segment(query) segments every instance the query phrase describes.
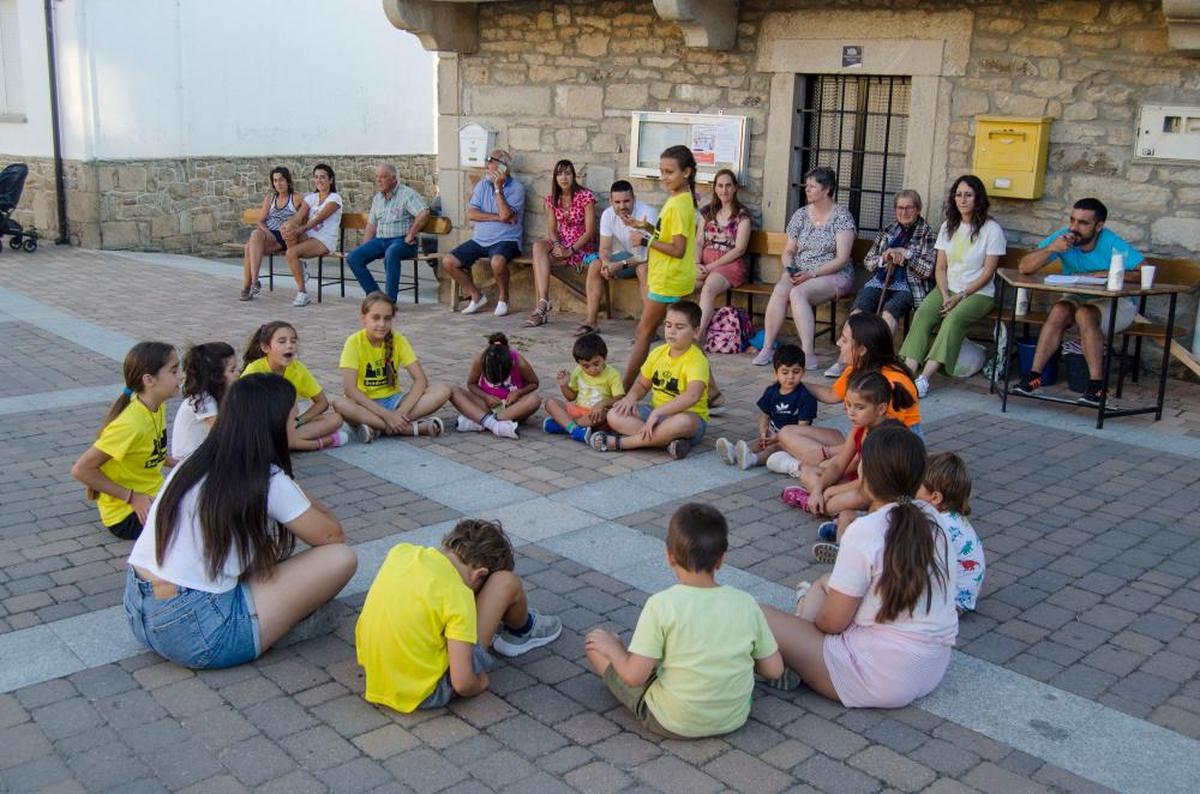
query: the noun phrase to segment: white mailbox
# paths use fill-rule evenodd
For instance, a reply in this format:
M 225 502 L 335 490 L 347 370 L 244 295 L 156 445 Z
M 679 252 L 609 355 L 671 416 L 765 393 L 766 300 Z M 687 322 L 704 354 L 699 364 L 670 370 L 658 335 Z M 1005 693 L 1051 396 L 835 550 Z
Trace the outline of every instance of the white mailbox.
M 477 123 L 471 123 L 459 128 L 460 167 L 467 168 L 485 168 L 487 158 L 492 150 L 496 148 L 497 133 Z
M 1137 133 L 1135 156 L 1142 158 L 1200 161 L 1200 107 L 1189 107 L 1145 105 L 1141 108 Z

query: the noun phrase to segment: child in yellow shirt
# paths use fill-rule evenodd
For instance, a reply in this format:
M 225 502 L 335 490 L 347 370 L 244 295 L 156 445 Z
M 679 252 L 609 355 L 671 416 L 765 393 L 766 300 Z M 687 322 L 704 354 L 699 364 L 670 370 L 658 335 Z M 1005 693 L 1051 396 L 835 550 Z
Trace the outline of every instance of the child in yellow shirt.
M 401 543 L 392 548 L 372 583 L 356 626 L 355 637 L 358 661 L 366 676 L 365 700 L 403 712 L 444 707 L 454 696 L 469 697 L 485 691 L 489 685 L 488 672 L 494 663 L 488 649 L 512 658 L 554 641 L 561 632 L 561 622 L 555 617 L 539 613 L 528 606 L 522 581 L 515 573 L 512 545 L 498 523 L 475 519 L 463 519 L 443 539 L 440 549 Z
M 548 398 L 543 405 L 549 416 L 543 422 L 543 431 L 550 434 L 566 434 L 578 441 L 587 443 L 591 429 L 604 426 L 609 409 L 615 400 L 625 394 L 620 374 L 607 360 L 608 348 L 599 333 L 589 333 L 576 338 L 573 349 L 573 357 L 577 365 L 569 375 L 564 369 L 557 373 L 557 382 L 564 399 Z

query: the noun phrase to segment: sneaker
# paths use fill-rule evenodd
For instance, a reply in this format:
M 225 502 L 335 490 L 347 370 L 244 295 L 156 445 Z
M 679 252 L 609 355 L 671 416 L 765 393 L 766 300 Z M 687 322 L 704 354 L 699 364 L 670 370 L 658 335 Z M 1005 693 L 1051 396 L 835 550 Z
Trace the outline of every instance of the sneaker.
M 768 457 L 765 464 L 769 471 L 795 477 L 800 468 L 800 462 L 788 453 L 784 451 L 777 451 Z
M 330 436 L 330 442 L 326 448 L 335 448 L 344 446 L 349 442 L 350 436 L 348 432 L 344 429 L 340 429 Z
M 1022 375 L 1020 383 L 1012 388 L 1012 392 L 1025 395 L 1032 395 L 1038 391 L 1042 385 L 1041 376 L 1031 377 L 1027 375 Z
M 930 384 L 928 379 L 925 375 L 920 375 L 913 381 L 917 391 L 917 395 L 919 399 L 924 398 L 928 393 L 930 389 Z
M 676 439 L 670 442 L 666 448 L 669 457 L 675 460 L 682 460 L 688 455 L 692 447 L 690 441 L 683 439 Z
M 819 540 L 829 542 L 836 542 L 837 538 L 837 529 L 836 522 L 832 521 L 825 521 L 818 526 L 817 535 Z
M 369 444 L 373 442 L 377 436 L 376 431 L 368 425 L 362 424 L 357 427 L 355 431 L 358 440 L 364 444 Z
M 737 447 L 725 437 L 716 439 L 715 448 L 722 463 L 726 465 L 735 465 L 737 462 Z
M 546 417 L 543 422 L 542 425 L 543 432 L 549 434 L 566 434 L 567 430 L 551 417 Z
M 806 356 L 805 369 L 807 371 L 814 371 L 820 369 L 821 365 L 818 357 L 814 355 L 812 356 Z
M 801 486 L 789 486 L 782 490 L 780 497 L 783 502 L 788 505 L 804 511 L 808 511 L 809 501 L 809 492 Z
M 312 300 L 310 296 L 307 292 L 298 292 L 295 297 L 292 303 L 292 307 L 303 307 L 311 304 Z
M 460 415 L 457 418 L 456 428 L 457 432 L 481 432 L 484 430 L 483 426 L 464 416 Z
M 240 301 L 248 301 L 252 299 L 253 295 L 251 288 L 244 288 L 240 291 L 239 298 Z
M 302 270 L 303 280 L 306 287 L 307 287 L 310 277 L 309 271 L 306 263 L 302 262 Z
M 1098 408 L 1104 395 L 1104 389 L 1091 390 L 1090 389 L 1076 399 L 1077 404 L 1083 406 Z
M 798 582 L 795 588 L 794 610 L 794 614 L 800 615 L 801 605 L 812 585 L 809 581 L 802 580 Z
M 728 405 L 724 402 L 715 406 L 711 405 L 709 407 L 709 417 L 719 417 L 725 415 L 728 410 Z
M 252 296 L 256 296 L 261 293 L 262 289 L 262 285 L 261 280 L 256 279 L 252 284 L 250 290 Z
M 749 444 L 743 440 L 739 440 L 736 445 L 735 450 L 735 461 L 738 468 L 744 471 L 754 467 L 758 464 L 758 460 L 757 453 L 753 452 Z
M 835 543 L 822 541 L 814 544 L 812 548 L 812 554 L 815 561 L 819 563 L 828 564 L 833 564 L 836 560 L 839 549 L 839 544 Z
M 486 295 L 481 295 L 478 300 L 472 299 L 462 311 L 461 314 L 473 314 L 479 311 L 482 307 L 486 305 L 488 299 Z
M 585 444 L 589 442 L 592 429 L 593 428 L 576 425 L 574 429 L 566 431 L 570 438 Z
M 519 636 L 513 633 L 503 624 L 493 640 L 493 651 L 507 657 L 516 657 L 552 642 L 560 636 L 562 628 L 561 621 L 556 617 L 542 614 L 531 607 L 528 612 L 534 620 L 529 632 Z
M 839 360 L 824 371 L 824 376 L 828 378 L 837 378 L 841 376 L 845 370 L 845 365 Z
M 509 312 L 509 307 L 507 301 L 499 300 L 493 312 L 494 316 L 499 317 L 506 316 Z
M 752 359 L 752 364 L 758 366 L 762 366 L 771 365 L 773 358 L 773 351 L 768 348 L 764 348 Z
M 789 667 L 785 667 L 783 675 L 778 678 L 772 679 L 767 679 L 756 675 L 756 679 L 766 687 L 783 691 L 792 691 L 798 688 L 802 683 L 799 674 Z
M 495 437 L 513 439 L 518 439 L 518 423 L 511 420 L 498 420 L 492 426 L 491 431 Z

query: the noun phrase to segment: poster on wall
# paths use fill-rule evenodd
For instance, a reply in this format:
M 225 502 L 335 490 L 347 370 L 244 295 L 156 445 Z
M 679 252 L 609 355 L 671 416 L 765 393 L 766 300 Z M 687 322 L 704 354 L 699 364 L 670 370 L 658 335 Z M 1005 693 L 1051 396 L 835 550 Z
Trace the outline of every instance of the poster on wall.
M 636 111 L 632 113 L 630 175 L 652 178 L 658 176 L 658 158 L 665 149 L 674 145 L 684 145 L 691 149 L 697 161 L 699 180 L 710 179 L 719 169 L 726 168 L 733 170 L 740 180 L 745 179 L 746 162 L 748 149 L 748 118 L 741 116 L 667 113 Z

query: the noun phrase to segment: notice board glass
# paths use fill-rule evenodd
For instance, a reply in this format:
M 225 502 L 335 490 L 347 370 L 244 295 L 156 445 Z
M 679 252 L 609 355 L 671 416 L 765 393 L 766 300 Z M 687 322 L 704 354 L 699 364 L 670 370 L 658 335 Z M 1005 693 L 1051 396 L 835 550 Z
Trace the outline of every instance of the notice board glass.
M 631 118 L 630 174 L 636 177 L 657 178 L 659 174 L 659 157 L 665 149 L 674 145 L 684 145 L 691 149 L 697 161 L 699 181 L 710 180 L 719 169 L 728 168 L 734 171 L 741 183 L 746 181 L 749 124 L 746 116 L 740 116 L 633 111 Z

